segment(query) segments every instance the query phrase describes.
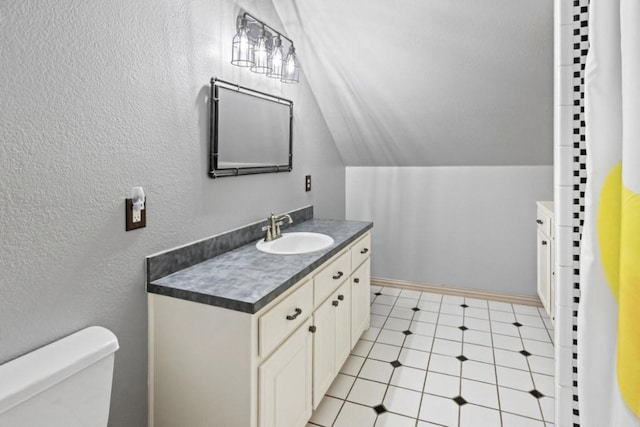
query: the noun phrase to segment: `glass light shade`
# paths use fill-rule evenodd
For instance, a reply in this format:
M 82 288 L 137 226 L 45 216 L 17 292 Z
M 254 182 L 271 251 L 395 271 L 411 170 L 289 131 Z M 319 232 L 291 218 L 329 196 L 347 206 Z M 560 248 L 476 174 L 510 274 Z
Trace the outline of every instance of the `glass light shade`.
M 249 38 L 249 30 L 246 24 L 246 18 L 241 19 L 241 24 L 237 34 L 233 37 L 232 52 L 232 59 L 231 64 L 242 67 L 250 67 L 254 65 L 254 47 Z
M 289 49 L 287 56 L 284 62 L 283 75 L 281 81 L 285 83 L 299 83 L 299 64 L 295 53 L 295 49 L 292 44 Z
M 251 68 L 251 71 L 261 74 L 266 74 L 270 70 L 268 62 L 269 55 L 266 42 L 266 38 L 264 33 L 264 29 L 262 29 L 256 43 L 254 50 L 254 64 Z
M 284 56 L 282 47 L 282 43 L 279 36 L 272 42 L 274 43 L 273 48 L 271 54 L 268 59 L 268 63 L 269 71 L 266 73 L 267 77 L 280 79 L 283 77 L 284 61 Z

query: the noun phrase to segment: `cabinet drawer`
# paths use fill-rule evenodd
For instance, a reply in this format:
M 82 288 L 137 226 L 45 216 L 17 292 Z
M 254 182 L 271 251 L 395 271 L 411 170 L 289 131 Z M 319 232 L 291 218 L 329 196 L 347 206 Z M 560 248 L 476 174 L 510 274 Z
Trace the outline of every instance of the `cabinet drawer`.
M 318 306 L 350 276 L 351 272 L 351 252 L 347 251 L 341 255 L 315 276 L 314 281 L 314 297 L 315 305 Z
M 537 211 L 537 217 L 536 221 L 538 230 L 545 234 L 547 237 L 551 236 L 551 218 L 546 210 L 538 206 Z
M 351 250 L 352 268 L 355 269 L 365 261 L 370 256 L 371 248 L 371 243 L 370 234 L 368 233 L 352 246 Z
M 272 350 L 311 315 L 313 308 L 313 281 L 310 280 L 304 284 L 297 290 L 288 296 L 266 313 L 259 320 L 259 355 L 267 355 Z

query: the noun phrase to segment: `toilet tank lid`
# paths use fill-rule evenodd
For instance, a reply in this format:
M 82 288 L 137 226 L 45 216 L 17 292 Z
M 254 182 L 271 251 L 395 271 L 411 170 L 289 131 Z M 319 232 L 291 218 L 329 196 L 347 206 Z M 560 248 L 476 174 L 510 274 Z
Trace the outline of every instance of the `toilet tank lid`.
M 5 411 L 82 370 L 94 363 L 115 352 L 119 347 L 117 338 L 110 330 L 99 326 L 91 326 L 8 362 L 0 366 L 0 414 Z

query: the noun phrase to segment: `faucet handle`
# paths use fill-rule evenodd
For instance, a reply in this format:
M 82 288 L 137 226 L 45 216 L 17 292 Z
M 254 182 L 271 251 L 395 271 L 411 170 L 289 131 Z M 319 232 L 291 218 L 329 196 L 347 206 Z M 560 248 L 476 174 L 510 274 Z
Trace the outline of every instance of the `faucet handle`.
M 264 241 L 268 242 L 269 241 L 273 240 L 271 226 L 267 225 L 267 226 L 262 227 L 262 231 L 266 231 L 266 235 Z

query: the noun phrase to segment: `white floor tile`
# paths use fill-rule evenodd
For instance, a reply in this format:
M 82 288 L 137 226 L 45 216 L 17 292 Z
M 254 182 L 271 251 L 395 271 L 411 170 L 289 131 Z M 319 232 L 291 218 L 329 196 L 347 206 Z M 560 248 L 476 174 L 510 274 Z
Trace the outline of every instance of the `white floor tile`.
M 495 361 L 496 365 L 509 367 L 511 368 L 529 371 L 529 367 L 527 363 L 527 358 L 519 352 L 495 348 L 494 351 Z
M 356 378 L 355 377 L 343 374 L 338 374 L 327 392 L 327 395 L 341 399 L 346 399 L 346 398 L 354 383 Z
M 486 332 L 491 332 L 490 326 L 490 322 L 487 320 L 472 318 L 464 318 L 464 326 L 472 330 L 476 330 Z
M 438 302 L 438 303 L 442 301 L 442 294 L 427 292 L 422 292 L 421 298 L 420 299 L 422 300 Z
M 474 344 L 468 343 L 464 343 L 463 348 L 463 355 L 469 359 L 482 362 L 489 363 L 494 363 L 494 359 L 493 350 L 491 347 L 481 346 Z
M 512 413 L 540 420 L 542 419 L 542 417 L 537 399 L 527 392 L 512 389 L 503 387 L 498 387 L 501 407 L 503 411 Z
M 454 341 L 462 341 L 462 335 L 463 331 L 455 327 L 439 324 L 436 329 L 435 336 L 437 338 L 447 339 Z
M 459 305 L 464 304 L 464 297 L 451 295 L 443 295 L 442 301 L 444 304 L 448 304 Z
M 375 300 L 374 302 L 371 306 L 370 313 L 384 316 L 388 316 L 391 311 L 393 306 L 389 305 L 377 304 Z
M 422 335 L 412 334 L 407 336 L 404 342 L 404 347 L 407 348 L 424 351 L 430 352 L 432 347 L 433 341 L 433 337 Z
M 383 295 L 399 296 L 402 290 L 403 289 L 388 287 L 382 287 L 380 291 Z
M 356 344 L 356 345 L 351 352 L 351 354 L 352 354 L 363 357 L 367 357 L 368 354 L 372 347 L 374 343 L 371 341 L 364 340 L 360 339 Z
M 513 304 L 513 308 L 515 313 L 518 314 L 518 313 L 523 314 L 537 316 L 541 315 L 540 314 L 538 307 L 533 306 L 529 306 L 517 304 Z
M 434 324 L 437 323 L 439 316 L 437 310 L 436 312 L 430 311 L 417 311 L 414 316 L 413 321 L 417 321 L 421 322 L 430 323 Z
M 418 299 L 422 296 L 422 292 L 414 290 L 402 289 L 399 296 L 402 298 L 407 298 Z
M 363 364 L 364 364 L 365 358 L 360 356 L 350 355 L 345 362 L 340 371 L 341 373 L 353 376 L 357 376 L 358 373 Z
M 551 343 L 551 339 L 546 329 L 531 327 L 525 326 L 519 327 L 522 338 L 530 339 L 535 340 L 547 342 Z
M 496 310 L 491 310 L 490 308 L 490 320 L 495 321 L 507 323 L 512 323 L 516 321 L 514 314 L 511 312 L 502 311 Z
M 461 396 L 468 402 L 479 405 L 497 409 L 499 408 L 498 401 L 497 387 L 495 385 L 471 380 L 463 378 L 461 381 Z
M 452 376 L 429 371 L 427 374 L 425 385 L 424 392 L 444 397 L 453 398 L 460 395 L 460 376 Z
M 369 358 L 378 360 L 386 362 L 390 362 L 398 359 L 398 356 L 400 352 L 401 347 L 380 343 L 375 343 L 371 350 L 369 354 Z
M 374 302 L 376 304 L 380 304 L 389 305 L 393 306 L 394 305 L 397 298 L 393 296 L 383 295 L 379 295 Z
M 502 415 L 503 423 L 503 427 L 545 427 L 544 423 L 541 421 L 512 414 L 503 412 Z
M 418 421 L 417 427 L 441 427 L 441 425 L 439 425 L 423 421 Z
M 407 298 L 403 298 L 402 296 L 397 299 L 395 306 L 396 307 L 408 308 L 410 309 L 418 306 L 419 299 Z
M 387 317 L 385 316 L 375 314 L 371 314 L 370 319 L 370 326 L 374 327 L 381 328 L 387 319 Z
M 404 366 L 408 366 L 420 369 L 426 370 L 429 362 L 429 353 L 411 349 L 403 348 L 399 355 L 398 359 Z
M 460 409 L 460 427 L 494 427 L 502 425 L 499 411 L 470 404 L 465 404 Z
M 436 327 L 436 325 L 431 323 L 426 323 L 418 321 L 413 321 L 408 329 L 413 333 L 416 334 L 430 336 L 434 336 Z
M 511 304 L 502 302 L 492 301 L 488 301 L 489 308 L 492 310 L 510 312 L 508 313 L 513 313 L 513 309 Z
M 554 359 L 535 355 L 528 356 L 528 361 L 532 372 L 536 373 L 540 373 L 546 375 L 554 376 Z
M 517 337 L 520 337 L 519 328 L 514 325 L 510 323 L 499 322 L 497 321 L 491 321 L 491 332 L 495 334 L 505 335 Z
M 535 373 L 532 373 L 533 381 L 535 385 L 535 389 L 537 390 L 546 396 L 551 397 L 555 396 L 555 386 L 554 377 Z
M 539 399 L 539 401 L 542 409 L 543 417 L 546 422 L 554 422 L 554 399 L 550 397 L 543 397 Z
M 525 371 L 501 366 L 497 366 L 496 369 L 498 385 L 512 388 L 527 392 L 533 390 L 534 386 L 531 377 L 531 373 L 527 370 Z
M 496 384 L 495 372 L 495 365 L 478 362 L 472 360 L 468 360 L 462 364 L 462 377 L 478 381 Z
M 375 342 L 381 343 L 398 346 L 402 346 L 405 339 L 406 335 L 401 332 L 396 330 L 382 329 L 377 338 Z
M 347 398 L 348 401 L 372 407 L 376 406 L 382 403 L 387 386 L 379 383 L 359 378 L 355 382 Z
M 394 371 L 389 384 L 396 386 L 411 389 L 417 391 L 422 391 L 423 389 L 426 376 L 426 371 L 408 366 L 401 366 L 394 369 Z
M 464 303 L 470 307 L 475 307 L 487 309 L 488 307 L 487 301 L 488 300 L 465 297 L 465 301 Z
M 487 320 L 489 319 L 489 313 L 488 309 L 479 308 L 473 307 L 469 307 L 465 309 L 465 317 L 475 318 Z
M 372 326 L 362 334 L 361 339 L 363 339 L 371 341 L 375 341 L 376 338 L 380 331 L 380 328 L 374 327 Z
M 463 325 L 464 323 L 464 317 L 460 316 L 445 314 L 440 314 L 440 315 L 438 319 L 438 325 L 444 325 L 454 327 L 459 327 Z
M 524 348 L 531 353 L 539 356 L 550 357 L 550 358 L 554 357 L 554 348 L 552 344 L 533 340 L 523 339 Z
M 415 312 L 409 308 L 403 307 L 399 307 L 395 306 L 392 310 L 389 315 L 391 317 L 411 320 L 413 317 Z
M 521 351 L 523 348 L 522 340 L 518 337 L 514 337 L 503 335 L 496 334 L 492 334 L 493 341 L 493 345 L 495 348 L 499 348 L 511 351 Z
M 418 305 L 418 307 L 421 311 L 425 311 L 438 313 L 440 310 L 441 303 L 440 302 L 428 301 L 421 300 Z
M 419 411 L 422 393 L 392 386 L 389 387 L 385 396 L 383 404 L 387 410 L 395 413 L 415 418 L 417 418 L 418 412 Z
M 389 317 L 382 328 L 392 330 L 399 331 L 403 331 L 409 329 L 411 324 L 411 319 L 404 319 Z
M 462 306 L 455 304 L 457 305 L 450 304 L 443 301 L 440 308 L 440 313 L 455 315 L 463 316 L 464 314 L 464 310 Z
M 346 401 L 333 426 L 334 427 L 352 427 L 356 426 L 363 427 L 373 427 L 376 420 L 376 413 L 372 408 L 347 402 Z
M 432 353 L 454 356 L 462 355 L 462 344 L 463 343 L 436 338 L 435 337 L 432 349 Z
M 442 355 L 438 354 L 432 354 L 430 360 L 428 368 L 429 371 L 437 372 L 456 376 L 460 376 L 461 368 L 461 362 L 453 356 Z
M 528 326 L 541 328 L 545 328 L 542 318 L 538 315 L 529 315 L 517 313 L 515 314 L 517 321 L 523 325 Z
M 367 359 L 359 373 L 358 377 L 363 378 L 370 380 L 384 383 L 388 383 L 391 376 L 393 372 L 393 366 L 388 362 L 383 362 L 376 360 L 371 359 Z
M 415 418 L 410 418 L 392 413 L 388 412 L 379 415 L 376 422 L 375 427 L 415 427 Z
M 337 416 L 344 402 L 343 400 L 334 398 L 329 396 L 325 396 L 320 403 L 317 409 L 313 413 L 309 421 L 317 425 L 325 427 L 331 427 Z
M 483 346 L 492 347 L 492 342 L 491 333 L 487 332 L 472 330 L 466 330 L 464 333 L 464 342 Z
M 451 399 L 428 394 L 424 394 L 421 405 L 418 419 L 446 426 L 458 426 L 458 418 L 459 406 Z

